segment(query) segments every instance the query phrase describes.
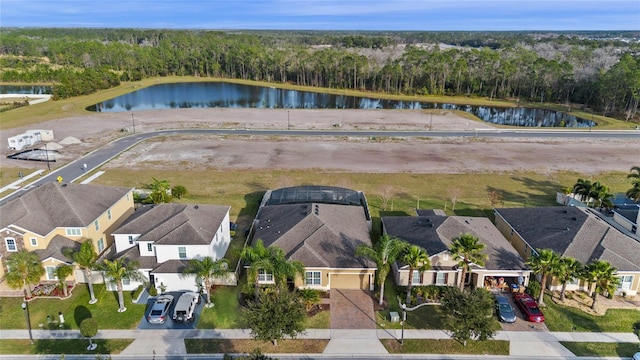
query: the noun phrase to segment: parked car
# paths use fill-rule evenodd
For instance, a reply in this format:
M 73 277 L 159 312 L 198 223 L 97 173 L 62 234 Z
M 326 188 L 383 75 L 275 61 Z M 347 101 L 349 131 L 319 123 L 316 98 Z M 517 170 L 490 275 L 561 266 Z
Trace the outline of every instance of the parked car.
M 636 352 L 633 356 L 633 360 L 640 360 L 640 352 Z
M 516 321 L 516 317 L 515 312 L 513 308 L 506 297 L 501 295 L 497 295 L 495 299 L 496 301 L 496 313 L 500 322 L 513 323 Z
M 522 312 L 524 316 L 525 320 L 532 322 L 544 322 L 544 315 L 538 306 L 538 304 L 529 294 L 523 293 L 515 293 L 514 296 L 514 300 Z
M 164 324 L 167 318 L 168 312 L 174 299 L 173 295 L 160 295 L 154 303 L 147 317 L 148 322 L 152 324 Z
M 175 321 L 180 322 L 195 321 L 195 316 L 194 312 L 199 300 L 200 294 L 193 292 L 186 292 L 181 295 L 176 304 L 174 310 L 172 318 Z

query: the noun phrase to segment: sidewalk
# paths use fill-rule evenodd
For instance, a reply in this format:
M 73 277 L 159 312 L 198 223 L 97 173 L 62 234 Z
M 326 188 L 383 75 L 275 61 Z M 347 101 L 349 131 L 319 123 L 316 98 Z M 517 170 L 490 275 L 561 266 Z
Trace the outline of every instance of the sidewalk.
M 187 338 L 218 339 L 251 339 L 250 330 L 244 329 L 208 329 L 204 330 L 100 330 L 95 339 L 124 338 L 135 340 L 119 355 L 112 355 L 113 358 L 141 358 L 147 356 L 152 356 L 157 358 L 188 357 L 183 340 Z M 632 333 L 553 332 L 498 331 L 494 340 L 510 340 L 510 353 L 509 357 L 483 356 L 466 356 L 428 355 L 420 354 L 419 358 L 523 358 L 574 358 L 575 356 L 560 344 L 560 341 L 589 342 L 601 342 L 605 343 L 620 342 L 639 342 L 638 337 Z M 401 330 L 385 329 L 372 330 L 366 329 L 340 330 L 322 329 L 308 329 L 301 339 L 329 339 L 330 341 L 323 354 L 278 354 L 278 358 L 300 358 L 347 357 L 376 358 L 395 357 L 387 353 L 378 339 L 400 339 L 402 335 Z M 33 330 L 33 339 L 57 339 L 82 338 L 78 330 Z M 449 335 L 441 330 L 404 330 L 404 339 L 450 339 Z M 1 339 L 28 339 L 28 332 L 24 330 L 1 330 L 0 335 Z M 401 358 L 414 358 L 418 356 L 404 354 Z

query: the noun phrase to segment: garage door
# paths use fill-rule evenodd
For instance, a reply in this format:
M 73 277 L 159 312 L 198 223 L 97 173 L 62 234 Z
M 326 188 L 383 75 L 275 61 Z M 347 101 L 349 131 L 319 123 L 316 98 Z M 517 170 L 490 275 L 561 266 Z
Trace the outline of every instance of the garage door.
M 330 276 L 331 282 L 330 287 L 336 289 L 356 289 L 369 290 L 370 288 L 369 278 L 370 278 L 369 274 L 339 274 L 331 273 Z

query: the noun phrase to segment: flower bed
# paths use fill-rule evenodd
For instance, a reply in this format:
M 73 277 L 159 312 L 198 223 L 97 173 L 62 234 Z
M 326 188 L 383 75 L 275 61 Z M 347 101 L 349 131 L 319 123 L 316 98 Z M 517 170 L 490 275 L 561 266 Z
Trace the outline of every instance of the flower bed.
M 39 284 L 32 289 L 31 293 L 31 297 L 26 300 L 30 300 L 36 298 L 57 298 L 61 299 L 65 298 L 63 289 L 58 284 L 48 283 L 46 284 Z M 67 297 L 69 297 L 72 291 L 75 287 L 75 283 L 67 284 Z

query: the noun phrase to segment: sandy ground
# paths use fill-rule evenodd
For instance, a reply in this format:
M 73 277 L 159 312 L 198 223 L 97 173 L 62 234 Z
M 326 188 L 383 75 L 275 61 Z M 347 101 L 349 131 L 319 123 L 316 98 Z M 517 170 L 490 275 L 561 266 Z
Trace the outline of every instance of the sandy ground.
M 470 137 L 412 139 L 408 138 L 370 139 L 365 137 L 311 138 L 288 137 L 272 138 L 257 137 L 181 136 L 147 141 L 138 145 L 105 166 L 105 168 L 140 167 L 194 169 L 203 167 L 221 169 L 320 169 L 326 171 L 434 173 L 467 173 L 524 170 L 531 170 L 545 173 L 560 170 L 568 170 L 588 174 L 610 171 L 626 171 L 638 162 L 640 151 L 639 139 L 611 140 L 516 138 L 486 139 L 472 137 L 474 130 L 491 128 L 491 125 L 470 120 L 453 113 L 445 112 L 432 115 L 415 110 L 325 110 L 241 109 L 177 109 L 144 111 L 132 113 L 104 113 L 55 120 L 39 124 L 37 128 L 53 130 L 56 138 L 51 147 L 61 146 L 57 155 L 57 167 L 117 137 L 133 133 L 134 122 L 136 132 L 176 128 L 236 128 L 291 129 L 429 130 L 469 130 Z M 4 145 L 1 150 L 3 166 L 33 168 L 33 162 L 7 159 L 7 138 L 34 127 L 2 130 L 0 138 Z M 74 138 L 81 140 L 80 144 L 72 144 Z

